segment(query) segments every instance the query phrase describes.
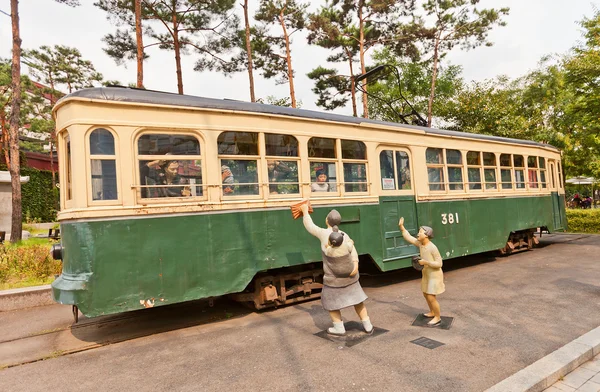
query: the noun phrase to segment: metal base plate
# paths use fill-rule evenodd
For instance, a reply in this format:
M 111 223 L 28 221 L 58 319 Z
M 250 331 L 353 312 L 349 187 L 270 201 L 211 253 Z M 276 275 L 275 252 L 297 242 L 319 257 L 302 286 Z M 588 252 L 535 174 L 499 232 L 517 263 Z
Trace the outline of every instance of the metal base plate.
M 315 334 L 317 336 L 345 347 L 351 347 L 367 340 L 383 334 L 390 331 L 382 328 L 374 327 L 372 334 L 367 334 L 364 330 L 364 328 L 361 322 L 352 321 L 344 323 L 346 331 L 345 335 L 340 336 L 328 334 L 326 329 Z
M 421 337 L 410 342 L 413 343 L 429 349 L 434 349 L 443 345 L 444 345 L 444 343 L 430 339 L 425 337 Z
M 439 325 L 432 327 L 427 324 L 432 318 L 426 318 L 423 314 L 419 314 L 415 319 L 412 324 L 412 326 L 416 326 L 430 328 L 435 328 L 449 330 L 453 322 L 454 317 L 449 317 L 441 316 L 441 322 Z

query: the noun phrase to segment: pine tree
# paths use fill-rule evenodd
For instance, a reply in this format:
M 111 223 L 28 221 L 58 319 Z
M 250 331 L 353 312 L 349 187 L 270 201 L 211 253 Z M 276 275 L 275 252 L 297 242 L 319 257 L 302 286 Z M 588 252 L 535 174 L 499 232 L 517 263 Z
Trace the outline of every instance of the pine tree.
M 305 28 L 307 4 L 298 3 L 294 0 L 261 0 L 259 9 L 255 15 L 256 20 L 262 22 L 267 26 L 275 25 L 279 24 L 281 26 L 282 34 L 279 39 L 272 37 L 271 41 L 276 41 L 283 40 L 285 47 L 285 54 L 280 54 L 273 52 L 275 56 L 285 59 L 287 67 L 287 73 L 282 75 L 289 85 L 291 104 L 294 109 L 297 105 L 294 84 L 294 73 L 292 64 L 291 49 L 291 36 L 296 32 Z
M 356 88 L 354 82 L 354 65 L 357 61 L 356 57 L 359 50 L 359 44 L 352 21 L 352 15 L 328 3 L 316 13 L 309 15 L 309 22 L 307 27 L 310 32 L 307 38 L 309 43 L 334 51 L 334 53 L 326 58 L 328 62 L 346 62 L 348 66 L 349 76 L 338 75 L 337 70 L 319 66 L 308 74 L 309 78 L 316 81 L 313 91 L 318 97 L 317 105 L 329 110 L 344 106 L 347 102 L 349 93 L 352 105 L 353 115 L 357 118 Z
M 433 19 L 433 26 L 426 29 L 420 37 L 425 46 L 424 51 L 432 54 L 432 74 L 428 107 L 428 126 L 431 126 L 433 101 L 435 96 L 436 80 L 440 59 L 457 45 L 466 50 L 478 47 L 482 45 L 491 46 L 492 42 L 488 41 L 488 33 L 496 25 L 503 26 L 507 23 L 501 20 L 503 15 L 508 15 L 510 8 L 490 9 L 478 9 L 477 5 L 481 0 L 427 0 L 423 5 L 427 19 Z

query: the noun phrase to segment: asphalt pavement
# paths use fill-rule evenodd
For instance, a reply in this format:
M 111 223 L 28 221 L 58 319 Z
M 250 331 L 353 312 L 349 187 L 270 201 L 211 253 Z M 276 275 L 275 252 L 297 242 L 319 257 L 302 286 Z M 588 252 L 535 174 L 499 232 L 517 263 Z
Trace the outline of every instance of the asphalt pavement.
M 504 257 L 485 254 L 444 261 L 446 292 L 439 297 L 443 316 L 454 317 L 449 330 L 412 326 L 415 316 L 428 309 L 420 291 L 420 273 L 411 269 L 377 275 L 361 274 L 361 283 L 369 298 L 367 306 L 372 322 L 378 329 L 374 335 L 363 337 L 362 332 L 353 331 L 348 339 L 328 339 L 323 333 L 331 321 L 318 300 L 262 312 L 251 312 L 225 299 L 216 301 L 214 308 L 202 301 L 83 321 L 71 329 L 71 309 L 57 305 L 0 313 L 0 367 L 0 390 L 13 391 L 61 390 L 238 391 L 278 390 L 287 391 L 483 391 L 600 325 L 600 235 L 559 235 L 543 236 L 540 248 Z M 351 308 L 342 312 L 348 328 L 356 327 L 358 318 Z M 442 344 L 434 348 L 417 345 L 412 341 L 431 343 L 423 337 Z

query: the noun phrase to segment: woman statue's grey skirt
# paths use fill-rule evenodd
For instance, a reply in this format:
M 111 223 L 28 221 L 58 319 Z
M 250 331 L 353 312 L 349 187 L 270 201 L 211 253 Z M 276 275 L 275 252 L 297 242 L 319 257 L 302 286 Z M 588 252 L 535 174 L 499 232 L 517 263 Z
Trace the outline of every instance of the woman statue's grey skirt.
M 368 298 L 360 285 L 359 281 L 357 281 L 345 287 L 332 287 L 324 285 L 321 294 L 321 299 L 323 308 L 328 311 L 339 310 L 344 308 L 362 303 Z

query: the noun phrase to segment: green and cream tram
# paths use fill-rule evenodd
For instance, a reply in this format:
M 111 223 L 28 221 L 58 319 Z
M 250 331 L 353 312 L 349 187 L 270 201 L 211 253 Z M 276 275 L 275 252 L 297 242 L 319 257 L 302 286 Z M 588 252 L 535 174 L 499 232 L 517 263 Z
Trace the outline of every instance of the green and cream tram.
M 298 219 L 293 221 L 289 206 L 310 197 L 316 222 L 322 222 L 330 209 L 339 209 L 343 219 L 341 226 L 355 241 L 361 260 L 372 260 L 382 272 L 408 267 L 417 249 L 403 241 L 397 225 L 399 216 L 405 216 L 407 230 L 415 234 L 419 225 L 430 225 L 436 232 L 436 243 L 444 259 L 498 249 L 505 253 L 533 246 L 535 229 L 566 230 L 560 151 L 551 146 L 533 142 L 418 127 L 283 107 L 123 88 L 93 88 L 76 92 L 61 99 L 54 108 L 59 142 L 61 209 L 59 215 L 62 237 L 63 272 L 52 284 L 55 301 L 76 306 L 89 317 L 236 293 L 236 297 L 260 308 L 319 297 L 322 281 L 319 248 Z

